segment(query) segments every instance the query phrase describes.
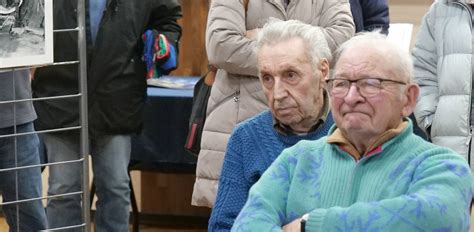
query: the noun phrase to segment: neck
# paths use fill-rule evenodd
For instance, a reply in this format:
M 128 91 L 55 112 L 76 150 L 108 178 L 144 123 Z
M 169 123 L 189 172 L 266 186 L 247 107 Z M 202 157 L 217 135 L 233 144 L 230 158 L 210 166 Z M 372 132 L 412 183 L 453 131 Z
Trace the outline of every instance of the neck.
M 402 121 L 395 127 L 389 128 L 380 134 L 370 134 L 368 135 L 364 133 L 359 133 L 352 131 L 350 133 L 346 133 L 341 130 L 343 135 L 354 147 L 359 153 L 361 155 L 367 154 L 369 152 L 386 141 L 397 135 L 401 133 L 408 123 Z
M 324 91 L 320 91 L 320 95 L 319 96 L 315 101 L 316 101 L 315 106 L 309 117 L 308 117 L 304 119 L 300 122 L 296 124 L 292 125 L 288 125 L 291 129 L 293 133 L 297 134 L 306 133 L 310 132 L 313 128 L 319 121 L 322 118 L 323 114 L 327 113 L 328 109 L 328 102 L 326 101 L 327 97 Z
M 350 135 L 344 135 L 352 144 L 361 155 L 365 154 L 370 151 L 367 151 L 367 149 L 369 149 L 371 145 L 375 143 L 375 142 L 380 136 L 381 135 L 373 136 L 369 137 L 371 138 L 367 138 L 367 135 L 364 135 L 352 134 Z
M 313 119 L 309 122 L 301 123 L 294 125 L 290 125 L 291 131 L 295 134 L 305 134 L 311 131 L 316 124 L 318 123 L 318 119 L 314 118 L 316 119 Z

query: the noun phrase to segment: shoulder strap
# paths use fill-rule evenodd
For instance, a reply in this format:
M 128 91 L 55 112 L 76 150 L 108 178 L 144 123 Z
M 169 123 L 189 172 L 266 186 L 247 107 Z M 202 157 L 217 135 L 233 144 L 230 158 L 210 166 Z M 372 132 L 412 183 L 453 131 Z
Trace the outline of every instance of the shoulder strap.
M 246 13 L 248 9 L 248 6 L 249 0 L 243 0 L 243 3 L 244 7 Z

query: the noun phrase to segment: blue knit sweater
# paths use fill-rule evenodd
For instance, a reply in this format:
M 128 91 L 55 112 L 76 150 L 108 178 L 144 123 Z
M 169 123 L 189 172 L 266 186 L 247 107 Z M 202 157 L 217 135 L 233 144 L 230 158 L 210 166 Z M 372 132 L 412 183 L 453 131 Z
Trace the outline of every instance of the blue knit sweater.
M 273 127 L 273 122 L 271 112 L 267 110 L 239 124 L 234 130 L 229 140 L 221 173 L 216 201 L 211 216 L 209 223 L 208 231 L 229 231 L 235 219 L 245 203 L 250 188 L 284 149 L 289 147 L 301 140 L 315 140 L 321 137 L 326 136 L 330 128 L 334 123 L 331 113 L 327 117 L 325 123 L 316 130 L 306 135 L 302 136 L 293 135 L 285 136 L 275 131 Z
M 251 189 L 246 204 L 235 221 L 232 231 L 281 231 L 283 226 L 309 212 L 305 229 L 309 232 L 314 231 L 334 232 L 339 231 L 378 231 L 401 232 L 421 231 L 432 232 L 468 232 L 470 223 L 469 206 L 472 195 L 472 177 L 469 166 L 464 158 L 452 150 L 429 143 L 414 135 L 411 123 L 397 136 L 385 142 L 377 153 L 364 157 L 358 162 L 336 144 L 328 144 L 325 139 L 314 141 L 302 141 L 290 148 L 285 149 L 259 180 Z

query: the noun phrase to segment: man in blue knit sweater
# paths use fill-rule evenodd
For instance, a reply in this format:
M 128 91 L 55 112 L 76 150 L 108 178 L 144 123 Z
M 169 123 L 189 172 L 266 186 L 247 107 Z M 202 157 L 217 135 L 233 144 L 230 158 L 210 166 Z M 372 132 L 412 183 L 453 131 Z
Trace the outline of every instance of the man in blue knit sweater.
M 332 112 L 336 125 L 331 128 L 328 136 L 315 141 L 302 141 L 283 151 L 251 189 L 246 204 L 235 221 L 231 231 L 322 231 L 326 232 L 347 231 L 469 231 L 470 224 L 469 207 L 472 196 L 472 175 L 469 166 L 464 158 L 450 149 L 432 144 L 413 134 L 413 123 L 407 118 L 413 111 L 419 91 L 418 86 L 412 82 L 413 68 L 410 55 L 397 45 L 387 40 L 384 35 L 372 32 L 356 36 L 342 45 L 338 51 L 333 75 L 326 80 Z M 271 25 L 262 30 L 264 38 L 275 26 Z
M 332 116 L 329 112 L 329 103 L 327 95 L 324 89 L 324 80 L 328 75 L 332 56 L 323 33 L 319 28 L 293 20 L 278 23 L 278 29 L 271 34 L 260 39 L 257 49 L 259 75 L 270 109 L 263 112 L 243 122 L 236 127 L 230 137 L 226 152 L 220 179 L 218 193 L 209 224 L 209 231 L 229 231 L 235 219 L 242 208 L 247 198 L 249 189 L 284 149 L 294 145 L 301 140 L 315 140 L 327 134 L 333 122 Z

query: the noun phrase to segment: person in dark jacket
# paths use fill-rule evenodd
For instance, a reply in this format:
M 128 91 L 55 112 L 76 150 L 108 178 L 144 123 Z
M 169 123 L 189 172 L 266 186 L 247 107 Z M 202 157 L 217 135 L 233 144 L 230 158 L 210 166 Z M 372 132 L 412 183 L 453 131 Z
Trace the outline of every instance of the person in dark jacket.
M 367 31 L 372 31 L 378 29 L 384 34 L 388 34 L 389 22 L 389 9 L 387 0 L 350 0 L 351 11 L 354 21 L 356 28 L 356 32 Z
M 140 131 L 142 124 L 142 113 L 146 96 L 146 80 L 147 68 L 142 59 L 144 47 L 143 38 L 146 31 L 151 29 L 154 36 L 162 39 L 160 44 L 167 48 L 173 47 L 177 50 L 182 28 L 176 22 L 182 15 L 181 8 L 177 0 L 88 0 L 86 4 L 87 79 L 88 117 L 90 151 L 98 200 L 96 205 L 95 224 L 95 232 L 109 231 L 119 232 L 128 230 L 130 200 L 129 177 L 127 170 L 130 157 L 131 143 L 131 135 Z M 42 67 L 36 71 L 33 86 L 34 97 L 45 97 L 74 94 L 78 94 L 78 64 Z M 35 125 L 38 130 L 73 127 L 80 125 L 78 97 L 56 100 L 34 102 L 38 117 Z M 50 228 L 73 226 L 82 224 L 80 195 L 76 194 L 48 199 L 47 215 Z M 49 162 L 56 162 L 80 159 L 80 138 L 77 129 L 59 133 L 47 133 L 42 136 L 47 152 Z M 81 191 L 81 162 L 50 166 L 49 187 L 48 196 Z M 55 62 L 78 60 L 77 45 L 77 32 L 55 33 L 54 44 Z M 67 29 L 77 27 L 76 1 L 59 1 L 54 4 L 54 29 Z M 82 230 L 78 228 L 69 231 Z

